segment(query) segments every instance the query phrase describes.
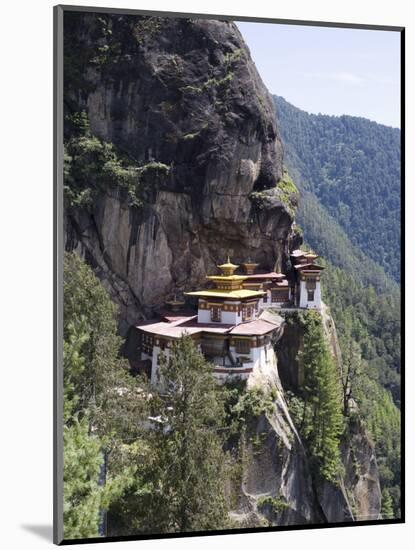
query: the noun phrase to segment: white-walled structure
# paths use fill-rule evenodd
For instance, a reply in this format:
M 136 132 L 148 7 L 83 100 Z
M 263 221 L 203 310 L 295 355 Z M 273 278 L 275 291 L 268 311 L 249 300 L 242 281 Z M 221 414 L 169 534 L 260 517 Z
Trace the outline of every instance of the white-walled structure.
M 211 288 L 184 293 L 190 297 L 195 297 L 198 301 L 197 315 L 194 311 L 183 311 L 184 302 L 175 298 L 169 302 L 170 310 L 162 315 L 162 320 L 145 322 L 137 326 L 139 359 L 136 363 L 138 372 L 146 372 L 153 384 L 159 384 L 158 373 L 160 354 L 164 353 L 167 359 L 175 342 L 186 334 L 190 335 L 200 351 L 212 365 L 215 377 L 221 382 L 234 375 L 247 379 L 258 370 L 262 371 L 276 364 L 274 345 L 282 333 L 283 319 L 271 311 L 295 307 L 321 309 L 320 273 L 323 268 L 315 264 L 316 255 L 298 250 L 290 254 L 293 268 L 290 282 L 284 274 L 275 272 L 255 273 L 257 263 L 243 263 L 245 275 L 234 274 L 239 266 L 229 262 L 218 266 L 221 271 L 220 275 L 207 276 Z
M 299 307 L 302 308 L 318 309 L 320 310 L 322 306 L 321 301 L 321 297 L 320 282 L 318 281 L 315 282 L 315 288 L 310 290 L 310 288 L 306 285 L 310 285 L 310 280 L 304 279 L 306 280 L 300 280 L 300 296 Z
M 314 263 L 318 256 L 311 252 L 305 252 L 300 250 L 296 250 L 291 255 L 291 259 L 296 276 L 296 291 L 295 302 L 298 307 L 303 308 L 320 310 L 322 306 L 320 281 L 321 273 L 324 268 Z

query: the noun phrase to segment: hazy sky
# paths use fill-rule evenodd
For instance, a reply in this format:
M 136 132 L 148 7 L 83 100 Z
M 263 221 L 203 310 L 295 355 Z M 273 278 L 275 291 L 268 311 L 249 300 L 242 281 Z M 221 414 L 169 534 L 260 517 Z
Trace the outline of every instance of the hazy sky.
M 346 114 L 365 117 L 380 123 L 396 127 L 400 127 L 400 36 L 399 32 L 314 27 L 247 22 L 236 22 L 250 50 L 252 57 L 263 80 L 270 92 L 284 97 L 287 101 L 308 112 L 336 115 Z

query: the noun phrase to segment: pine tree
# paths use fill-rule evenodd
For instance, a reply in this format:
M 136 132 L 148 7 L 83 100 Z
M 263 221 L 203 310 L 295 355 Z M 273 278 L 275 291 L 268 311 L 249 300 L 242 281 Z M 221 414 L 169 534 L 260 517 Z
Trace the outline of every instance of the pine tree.
M 110 502 L 119 496 L 130 483 L 134 468 L 128 467 L 121 474 L 109 475 L 106 480 L 102 477 L 104 462 L 104 454 L 105 442 L 103 438 L 91 433 L 91 424 L 90 413 L 88 409 L 78 410 L 79 399 L 75 391 L 77 377 L 81 376 L 85 368 L 85 359 L 80 352 L 81 348 L 88 341 L 88 336 L 84 331 L 84 325 L 82 317 L 79 323 L 68 323 L 68 337 L 64 344 L 64 426 L 63 431 L 64 453 L 63 481 L 64 495 L 64 538 L 69 539 L 95 537 L 99 535 L 100 514 L 108 507 Z
M 224 406 L 221 400 L 221 394 L 213 377 L 211 366 L 196 349 L 190 336 L 185 336 L 172 347 L 168 358 L 163 353 L 160 358 L 160 379 L 162 386 L 159 408 L 160 422 L 155 433 L 155 446 L 158 459 L 157 480 L 159 491 L 153 498 L 153 505 L 157 511 L 157 523 L 162 530 L 183 532 L 195 530 L 218 529 L 227 525 L 227 510 L 224 491 L 226 468 L 226 457 L 222 449 L 221 429 L 224 424 Z
M 124 463 L 125 447 L 123 441 L 126 437 L 139 448 L 143 448 L 138 439 L 142 433 L 143 418 L 147 408 L 145 385 L 134 380 L 128 373 L 123 362 L 119 357 L 120 339 L 116 334 L 115 309 L 108 295 L 89 267 L 76 254 L 66 254 L 64 264 L 64 354 L 63 358 L 64 374 L 64 480 L 64 535 L 66 539 L 98 536 L 100 516 L 134 481 L 137 467 L 134 463 Z
M 305 329 L 303 349 L 301 353 L 301 359 L 304 365 L 305 378 L 304 387 L 304 408 L 301 429 L 316 473 L 323 478 L 331 481 L 335 481 L 339 472 L 340 464 L 340 439 L 343 429 L 343 421 L 339 375 L 326 343 L 320 315 L 315 312 L 308 312 L 302 315 Z
M 382 492 L 382 505 L 381 510 L 382 518 L 385 519 L 394 519 L 393 503 L 389 490 L 385 488 Z
M 71 539 L 96 537 L 101 534 L 99 530 L 102 512 L 108 509 L 111 502 L 118 498 L 131 482 L 133 471 L 131 467 L 125 469 L 124 473 L 115 476 L 109 475 L 104 480 L 103 475 L 104 458 L 103 449 L 103 441 L 98 437 L 89 435 L 88 417 L 84 416 L 81 420 L 74 418 L 70 425 L 64 425 L 64 476 L 63 480 L 64 492 L 64 539 Z

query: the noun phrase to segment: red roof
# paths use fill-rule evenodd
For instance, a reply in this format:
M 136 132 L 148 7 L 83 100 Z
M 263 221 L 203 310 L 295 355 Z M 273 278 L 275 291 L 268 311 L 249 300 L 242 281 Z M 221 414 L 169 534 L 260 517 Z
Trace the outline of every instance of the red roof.
M 277 287 L 282 287 L 284 288 L 289 286 L 287 280 L 282 280 L 284 281 L 280 281 L 275 283 Z
M 171 310 L 166 309 L 160 311 L 160 315 L 162 319 L 168 321 L 168 322 L 172 322 L 180 320 L 188 320 L 195 317 L 195 312 L 190 310 L 181 310 L 176 312 Z
M 230 324 L 210 323 L 197 323 L 197 315 L 190 318 L 180 319 L 172 322 L 146 321 L 135 327 L 144 332 L 161 336 L 165 336 L 173 338 L 180 338 L 182 335 L 187 334 L 193 335 L 201 332 L 218 333 L 224 334 L 229 332 L 229 330 L 235 326 Z
M 300 270 L 305 269 L 303 270 L 310 271 L 319 271 L 324 269 L 324 267 L 311 263 L 308 263 L 304 264 L 299 264 L 294 266 L 295 269 Z
M 236 326 L 231 324 L 213 323 L 199 323 L 196 321 L 192 322 L 184 323 L 179 325 L 185 329 L 187 327 L 197 327 L 200 331 L 204 332 L 217 333 L 228 333 L 231 328 Z
M 229 331 L 229 334 L 240 335 L 262 335 L 270 332 L 276 329 L 278 326 L 270 322 L 259 319 L 253 321 L 239 324 Z
M 200 332 L 200 328 L 195 324 L 192 326 L 186 326 L 184 327 L 177 323 L 157 322 L 152 324 L 142 325 L 138 325 L 137 328 L 147 333 L 162 336 L 167 336 L 173 338 L 179 338 L 184 335 L 187 334 L 191 335 Z

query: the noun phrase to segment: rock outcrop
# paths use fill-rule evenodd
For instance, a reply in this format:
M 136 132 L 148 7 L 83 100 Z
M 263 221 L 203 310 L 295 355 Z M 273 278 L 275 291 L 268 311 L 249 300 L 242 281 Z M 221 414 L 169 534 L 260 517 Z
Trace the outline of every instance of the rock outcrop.
M 284 525 L 294 525 L 322 523 L 326 520 L 321 512 L 314 490 L 311 475 L 305 450 L 289 412 L 280 378 L 279 379 L 276 357 L 270 363 L 266 370 L 252 380 L 248 380 L 248 388 L 260 387 L 264 393 L 276 395 L 272 412 L 262 414 L 248 422 L 243 444 L 243 467 L 238 506 L 230 515 L 235 523 L 243 526 Z
M 254 431 L 263 433 L 265 421 L 267 433 L 258 455 L 251 453 L 251 461 L 247 471 L 247 479 L 254 479 L 258 472 L 259 477 L 274 477 L 278 479 L 278 491 L 270 483 L 267 495 L 284 503 L 279 512 L 272 511 L 271 507 L 265 507 L 266 519 L 274 525 L 286 525 L 290 523 L 346 522 L 379 519 L 381 512 L 381 490 L 374 446 L 368 433 L 357 416 L 349 419 L 340 446 L 340 452 L 343 472 L 335 483 L 313 478 L 305 451 L 289 413 L 284 397 L 287 390 L 296 393 L 301 390 L 304 375 L 303 366 L 298 358 L 298 352 L 302 350 L 304 335 L 304 327 L 295 321 L 295 317 L 286 313 L 286 322 L 282 336 L 276 346 L 276 355 L 278 359 L 278 370 L 263 383 L 264 387 L 270 384 L 279 391 L 275 412 L 266 421 L 260 417 Z M 322 312 L 322 319 L 328 345 L 339 372 L 341 372 L 341 357 L 334 322 L 325 305 Z M 298 507 L 299 501 L 313 514 L 299 513 Z M 253 509 L 258 510 L 258 497 L 264 496 L 258 492 Z M 282 471 L 291 484 L 287 483 L 281 475 Z M 295 473 L 290 469 L 295 462 Z M 296 490 L 300 491 L 301 497 L 297 495 Z M 263 456 L 269 457 L 261 462 Z
M 281 142 L 275 120 L 272 101 L 258 73 L 235 23 L 222 21 L 67 13 L 65 17 L 66 53 L 69 67 L 65 84 L 65 107 L 67 117 L 84 111 L 87 115 L 91 134 L 104 142 L 113 144 L 130 162 L 140 168 L 156 164 L 165 167 L 164 175 L 151 179 L 152 188 L 141 208 L 129 206 L 119 189 L 99 186 L 89 209 L 66 204 L 66 249 L 76 249 L 92 265 L 120 308 L 121 332 L 166 299 L 171 293 L 190 289 L 203 283 L 206 274 L 215 270 L 215 264 L 229 253 L 235 262 L 250 258 L 266 269 L 285 268 L 293 217 L 293 213 L 278 193 L 276 187 L 283 174 Z M 67 124 L 66 140 L 72 138 Z

